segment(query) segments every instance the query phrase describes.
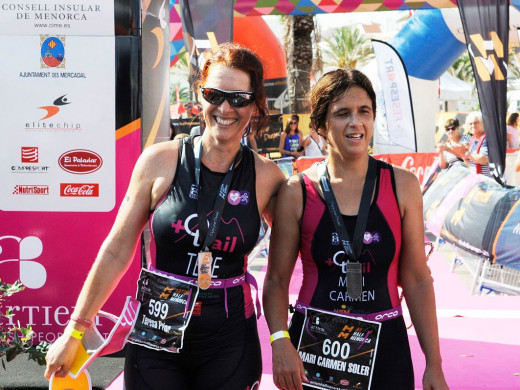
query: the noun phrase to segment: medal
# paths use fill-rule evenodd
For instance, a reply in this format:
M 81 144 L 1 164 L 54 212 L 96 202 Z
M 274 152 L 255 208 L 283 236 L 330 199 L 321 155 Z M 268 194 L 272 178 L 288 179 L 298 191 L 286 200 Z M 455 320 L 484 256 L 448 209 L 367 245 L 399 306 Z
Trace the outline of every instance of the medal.
M 210 287 L 211 283 L 212 256 L 211 252 L 207 251 L 202 251 L 198 253 L 198 285 L 201 289 L 206 290 Z
M 346 264 L 347 293 L 351 299 L 357 299 L 361 297 L 362 291 L 362 264 L 358 262 L 353 262 L 351 261 Z

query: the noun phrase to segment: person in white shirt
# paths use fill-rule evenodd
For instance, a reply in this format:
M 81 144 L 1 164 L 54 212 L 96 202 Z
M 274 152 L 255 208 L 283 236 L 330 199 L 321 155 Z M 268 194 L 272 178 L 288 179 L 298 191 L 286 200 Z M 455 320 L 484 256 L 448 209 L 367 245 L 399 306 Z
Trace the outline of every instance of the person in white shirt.
M 303 143 L 304 151 L 304 155 L 307 157 L 320 157 L 326 155 L 326 141 L 323 136 L 322 136 L 311 127 L 310 130 L 310 134 L 304 139 Z

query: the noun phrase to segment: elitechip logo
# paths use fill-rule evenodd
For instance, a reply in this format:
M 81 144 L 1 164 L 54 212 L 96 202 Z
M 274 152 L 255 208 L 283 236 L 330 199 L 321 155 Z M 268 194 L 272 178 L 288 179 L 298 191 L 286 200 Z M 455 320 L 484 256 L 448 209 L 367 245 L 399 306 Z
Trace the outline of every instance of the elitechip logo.
M 99 197 L 99 184 L 95 183 L 60 183 L 60 196 L 65 197 Z
M 38 160 L 39 155 L 38 152 L 38 147 L 21 147 L 21 162 L 24 163 L 38 163 L 39 159 Z
M 16 185 L 14 188 L 13 194 L 16 195 L 49 195 L 49 186 L 47 185 Z
M 40 35 L 41 45 L 41 68 L 65 68 L 65 36 L 58 36 Z
M 46 110 L 46 115 L 39 120 L 44 120 L 50 118 L 54 116 L 60 111 L 60 107 L 71 103 L 69 101 L 68 103 L 67 95 L 63 95 L 54 100 L 53 105 L 38 107 L 39 108 L 45 110 Z
M 60 167 L 67 172 L 75 174 L 88 174 L 96 171 L 101 168 L 103 162 L 101 157 L 96 153 L 92 151 L 81 149 L 77 149 L 75 150 L 71 150 L 66 152 L 59 157 L 58 162 Z

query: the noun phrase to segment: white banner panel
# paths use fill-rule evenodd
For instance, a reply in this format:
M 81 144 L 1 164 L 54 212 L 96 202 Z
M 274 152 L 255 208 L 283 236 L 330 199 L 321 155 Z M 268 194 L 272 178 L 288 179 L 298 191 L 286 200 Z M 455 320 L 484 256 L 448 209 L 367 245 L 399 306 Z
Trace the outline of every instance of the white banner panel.
M 114 36 L 114 2 L 97 0 L 34 0 L 29 1 L 11 0 L 2 0 L 0 4 L 0 35 L 33 35 L 45 33 L 52 34 L 81 35 L 103 35 Z
M 100 37 L 86 36 L 44 35 L 33 36 L 0 36 L 0 46 L 5 53 L 11 53 L 0 62 L 0 83 L 2 90 L 0 97 L 0 201 L 0 209 L 7 211 L 110 211 L 115 205 L 115 38 L 111 36 Z
M 375 55 L 384 98 L 387 124 L 388 134 L 391 141 L 411 151 L 416 151 L 416 141 L 414 120 L 407 74 L 401 59 L 396 51 L 389 45 L 383 41 L 372 40 L 373 47 Z

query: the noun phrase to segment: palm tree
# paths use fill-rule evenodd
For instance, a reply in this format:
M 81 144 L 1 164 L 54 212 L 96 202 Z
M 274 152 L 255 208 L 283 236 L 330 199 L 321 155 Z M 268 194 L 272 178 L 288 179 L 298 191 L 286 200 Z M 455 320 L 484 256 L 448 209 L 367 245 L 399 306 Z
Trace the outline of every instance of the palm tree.
M 464 81 L 472 83 L 474 82 L 474 75 L 471 62 L 468 51 L 466 49 L 461 56 L 452 64 L 450 68 L 447 69 L 448 73 Z
M 188 64 L 188 57 L 184 48 L 178 54 L 178 59 L 176 63 L 170 68 L 170 102 L 175 104 L 176 100 L 176 88 L 179 88 L 180 101 L 189 101 L 193 100 L 191 96 L 189 81 L 190 72 Z M 185 80 L 185 82 L 181 82 L 181 80 Z
M 336 30 L 333 34 L 331 38 L 324 39 L 325 45 L 324 44 L 325 65 L 343 68 L 347 67 L 354 68 L 364 65 L 372 59 L 374 55 L 370 39 L 356 28 L 351 26 L 344 26 Z
M 290 109 L 292 113 L 300 113 L 308 111 L 308 105 L 306 97 L 310 89 L 310 79 L 313 62 L 313 53 L 316 47 L 313 43 L 313 34 L 315 27 L 315 19 L 314 15 L 298 15 L 294 16 L 284 16 L 283 21 L 285 28 L 284 43 L 288 75 L 288 86 L 289 96 L 292 98 L 290 102 Z

